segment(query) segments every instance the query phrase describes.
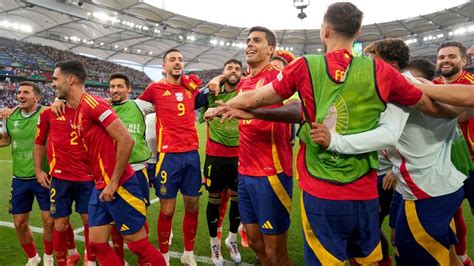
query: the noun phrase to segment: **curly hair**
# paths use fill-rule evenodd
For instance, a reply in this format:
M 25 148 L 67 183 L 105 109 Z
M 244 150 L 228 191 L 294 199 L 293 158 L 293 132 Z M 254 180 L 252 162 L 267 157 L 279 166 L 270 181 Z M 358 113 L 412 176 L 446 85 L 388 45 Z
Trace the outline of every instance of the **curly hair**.
M 363 52 L 375 54 L 379 56 L 385 61 L 391 61 L 397 62 L 399 69 L 405 69 L 410 61 L 410 50 L 408 46 L 402 39 L 396 38 L 389 38 L 377 41 L 370 44 Z

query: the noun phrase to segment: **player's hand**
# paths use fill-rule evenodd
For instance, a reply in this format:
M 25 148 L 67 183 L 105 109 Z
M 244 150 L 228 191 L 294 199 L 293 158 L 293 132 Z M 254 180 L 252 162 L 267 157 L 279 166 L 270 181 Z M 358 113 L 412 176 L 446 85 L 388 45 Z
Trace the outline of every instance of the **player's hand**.
M 397 181 L 396 177 L 393 173 L 392 171 L 388 171 L 384 177 L 382 181 L 382 188 L 385 190 L 394 189 L 397 183 Z
M 61 100 L 55 100 L 53 104 L 50 106 L 51 110 L 56 116 L 60 116 L 65 114 L 65 102 Z
M 17 107 L 12 108 L 8 108 L 6 107 L 4 108 L 0 108 L 0 119 L 6 119 L 10 117 L 12 113 L 16 110 Z
M 221 117 L 221 123 L 222 123 L 227 120 L 235 119 L 248 120 L 253 119 L 255 118 L 253 114 L 244 110 L 239 109 L 231 108 L 225 105 L 220 107 Z
M 101 201 L 105 201 L 109 202 L 115 200 L 115 196 L 114 195 L 118 186 L 119 185 L 113 182 L 110 182 L 103 190 L 99 196 L 99 198 Z
M 204 116 L 204 120 L 207 121 L 214 119 L 217 115 L 217 108 L 208 108 L 205 113 Z
M 220 87 L 222 83 L 223 81 L 224 83 L 224 77 L 223 75 L 219 75 L 219 76 L 213 78 L 206 86 L 216 97 L 220 92 Z
M 310 130 L 311 139 L 316 143 L 320 145 L 325 149 L 327 149 L 328 148 L 331 141 L 331 135 L 328 128 L 323 124 L 317 123 L 318 122 L 315 122 L 311 123 L 311 132 Z
M 51 182 L 48 175 L 43 171 L 40 171 L 36 173 L 37 181 L 41 186 L 46 188 L 50 189 L 50 182 Z

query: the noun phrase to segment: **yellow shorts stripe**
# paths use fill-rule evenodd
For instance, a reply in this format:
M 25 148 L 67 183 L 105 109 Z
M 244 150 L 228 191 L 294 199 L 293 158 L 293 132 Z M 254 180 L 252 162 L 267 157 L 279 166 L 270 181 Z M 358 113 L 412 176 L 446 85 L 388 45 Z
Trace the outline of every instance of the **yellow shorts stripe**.
M 417 214 L 415 202 L 406 200 L 405 203 L 405 213 L 409 227 L 411 232 L 418 244 L 424 248 L 440 265 L 449 265 L 449 250 L 429 235 L 425 230 L 419 220 Z
M 155 177 L 157 176 L 161 168 L 161 166 L 163 162 L 165 155 L 165 153 L 160 153 L 159 155 L 155 169 Z
M 291 199 L 287 191 L 286 191 L 284 187 L 281 183 L 277 175 L 272 175 L 267 177 L 271 186 L 273 190 L 281 202 L 288 212 L 290 215 L 291 207 L 291 203 L 292 205 Z
M 145 216 L 146 216 L 146 208 L 145 203 L 143 200 L 136 197 L 126 190 L 123 186 L 119 186 L 116 191 L 120 197 L 122 197 L 127 203 L 138 211 Z M 99 158 L 99 165 L 101 169 L 103 177 L 106 184 L 109 184 L 110 180 L 109 176 L 108 175 L 105 170 L 103 163 L 100 157 Z
M 315 255 L 322 265 L 329 265 L 333 266 L 341 265 L 345 265 L 345 262 L 340 260 L 333 256 L 330 252 L 326 250 L 314 233 L 308 220 L 305 209 L 303 199 L 303 193 L 301 193 L 301 202 L 300 200 L 301 208 L 301 212 L 303 231 L 307 242 L 309 246 Z
M 142 168 L 141 170 L 143 174 L 147 181 L 148 184 L 149 182 L 149 178 L 147 168 L 145 167 L 146 168 Z
M 381 243 L 379 242 L 378 244 L 372 252 L 367 257 L 359 258 L 354 258 L 354 260 L 358 263 L 362 265 L 369 265 L 377 262 L 383 259 L 383 256 L 381 247 Z
M 127 203 L 143 215 L 145 216 L 147 215 L 145 202 L 143 200 L 136 197 L 128 191 L 122 186 L 120 186 L 117 190 L 118 195 L 124 199 Z

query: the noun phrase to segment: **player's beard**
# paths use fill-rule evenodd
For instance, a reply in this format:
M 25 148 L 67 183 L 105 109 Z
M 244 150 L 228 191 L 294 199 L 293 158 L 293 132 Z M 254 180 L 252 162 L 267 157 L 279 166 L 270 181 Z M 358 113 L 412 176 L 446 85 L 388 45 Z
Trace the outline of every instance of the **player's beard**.
M 179 80 L 181 78 L 182 74 L 171 74 L 171 75 L 175 80 Z
M 237 81 L 231 81 L 229 78 L 225 77 L 225 83 L 229 84 L 230 86 L 234 86 L 238 84 L 240 80 L 240 79 L 235 80 Z
M 461 71 L 461 68 L 459 66 L 453 65 L 452 64 L 452 69 L 446 72 L 443 72 L 441 68 L 439 70 L 438 68 L 438 73 L 442 76 L 446 78 L 449 78 L 457 74 Z

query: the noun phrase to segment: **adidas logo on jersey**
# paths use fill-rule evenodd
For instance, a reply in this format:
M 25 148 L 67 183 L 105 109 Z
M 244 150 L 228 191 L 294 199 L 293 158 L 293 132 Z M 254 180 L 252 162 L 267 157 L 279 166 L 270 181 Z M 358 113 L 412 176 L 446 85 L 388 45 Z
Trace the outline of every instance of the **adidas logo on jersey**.
M 120 229 L 121 233 L 122 232 L 126 231 L 130 229 L 127 225 L 123 224 L 122 225 Z
M 170 96 L 171 94 L 169 90 L 166 90 L 163 94 L 162 96 Z
M 273 227 L 270 222 L 270 221 L 267 220 L 262 226 L 262 228 L 267 229 L 271 229 L 269 230 L 273 229 Z

